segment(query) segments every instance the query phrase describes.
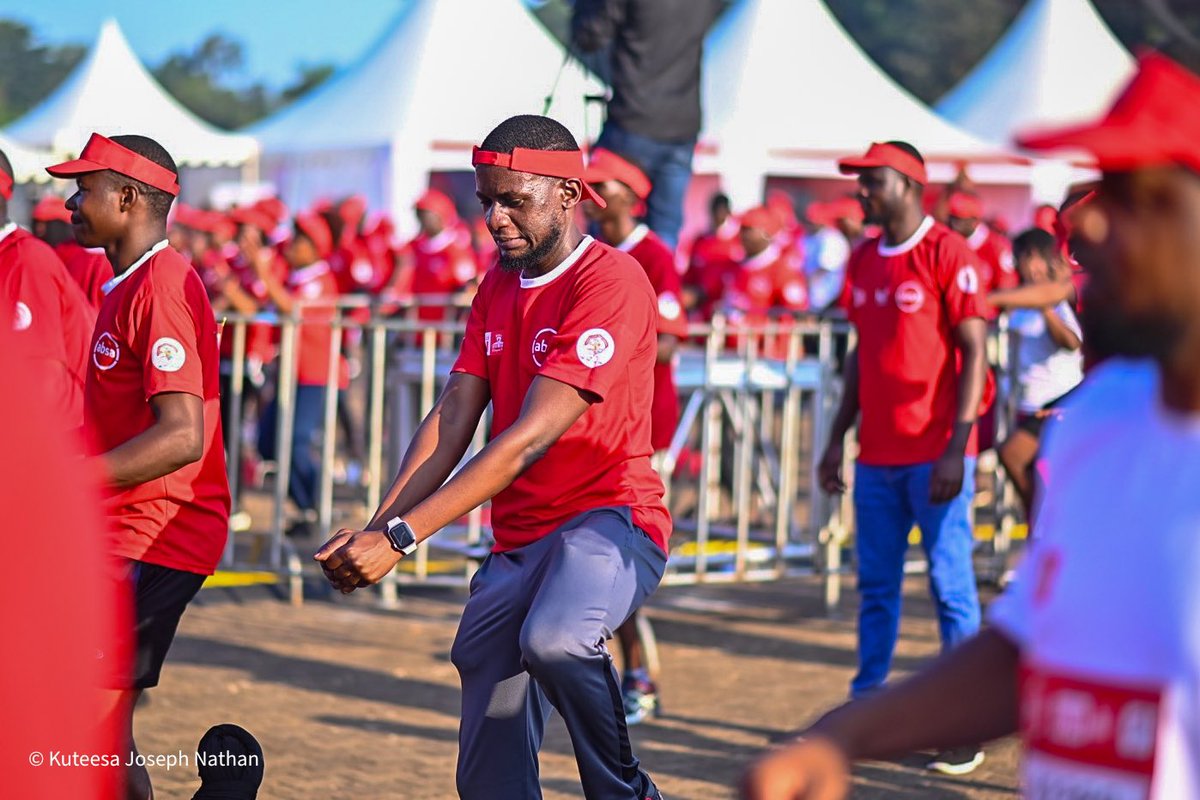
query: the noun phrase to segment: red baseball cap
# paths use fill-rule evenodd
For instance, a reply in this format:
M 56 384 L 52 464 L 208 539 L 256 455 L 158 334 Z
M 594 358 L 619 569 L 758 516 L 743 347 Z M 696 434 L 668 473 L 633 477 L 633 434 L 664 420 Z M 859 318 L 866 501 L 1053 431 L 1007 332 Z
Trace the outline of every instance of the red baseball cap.
M 252 207 L 268 215 L 277 227 L 287 220 L 289 213 L 288 207 L 283 201 L 276 197 L 269 197 L 258 200 Z
M 1016 144 L 1031 150 L 1082 150 L 1092 153 L 1100 170 L 1123 171 L 1155 165 L 1180 164 L 1200 172 L 1200 78 L 1161 53 L 1148 53 L 1139 59 L 1137 72 L 1124 89 L 1104 117 L 1094 122 L 1047 131 L 1034 131 L 1017 137 Z
M 822 226 L 830 224 L 835 218 L 831 214 L 833 204 L 815 201 L 808 204 L 805 209 L 805 218 L 811 223 L 818 226 Z
M 260 207 L 255 206 L 239 207 L 232 210 L 229 216 L 232 221 L 239 225 L 246 225 L 256 228 L 264 234 L 269 234 L 279 225 L 272 216 Z
M 618 181 L 628 187 L 639 200 L 645 200 L 651 192 L 652 186 L 651 182 L 644 172 L 629 161 L 613 152 L 603 148 L 597 148 L 592 151 L 590 160 L 584 172 L 584 180 L 591 184 L 614 180 Z
M 827 212 L 830 220 L 851 219 L 860 223 L 866 218 L 861 203 L 854 197 L 841 197 L 827 204 Z
M 878 167 L 890 167 L 923 185 L 927 184 L 927 175 L 925 166 L 922 161 L 899 147 L 886 143 L 873 143 L 863 156 L 844 158 L 838 161 L 839 170 L 844 174 L 856 174 L 866 169 Z
M 53 195 L 47 195 L 39 200 L 32 210 L 32 220 L 41 222 L 60 221 L 69 223 L 71 219 L 71 212 L 66 208 L 64 199 Z
M 960 191 L 955 191 L 949 196 L 947 208 L 949 215 L 961 219 L 983 219 L 983 206 L 979 196 Z
M 81 174 L 110 170 L 134 179 L 174 196 L 179 194 L 178 174 L 97 133 L 93 133 L 78 158 L 45 168 L 50 175 L 60 178 L 71 178 Z
M 307 211 L 296 215 L 295 224 L 298 230 L 312 242 L 320 258 L 327 258 L 333 251 L 333 240 L 330 228 L 326 221 L 319 213 Z
M 414 204 L 415 210 L 424 211 L 436 214 L 440 217 L 444 226 L 448 228 L 454 225 L 458 220 L 457 209 L 452 199 L 440 190 L 430 188 Z
M 777 212 L 765 206 L 759 206 L 750 209 L 742 214 L 740 218 L 741 227 L 755 229 L 772 238 L 783 229 L 783 224 Z

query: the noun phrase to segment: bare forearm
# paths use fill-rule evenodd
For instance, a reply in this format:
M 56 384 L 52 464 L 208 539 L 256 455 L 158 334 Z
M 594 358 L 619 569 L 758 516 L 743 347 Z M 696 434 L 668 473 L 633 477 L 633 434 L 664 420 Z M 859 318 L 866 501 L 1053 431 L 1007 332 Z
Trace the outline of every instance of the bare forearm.
M 677 336 L 666 334 L 660 334 L 657 338 L 657 344 L 656 363 L 670 363 L 678 347 L 679 341 Z
M 1046 324 L 1047 332 L 1054 343 L 1060 347 L 1070 350 L 1077 350 L 1081 345 L 1080 339 L 1055 312 L 1053 308 L 1048 308 L 1043 311 L 1043 317 Z
M 990 292 L 987 297 L 989 303 L 995 306 L 1009 308 L 1030 308 L 1035 309 L 1055 305 L 1070 298 L 1075 290 L 1069 280 L 1028 284 L 1012 288 Z
M 148 482 L 167 475 L 199 459 L 203 452 L 196 448 L 189 431 L 159 424 L 155 424 L 137 436 L 97 457 L 111 487 L 122 489 Z
M 442 441 L 439 435 L 439 417 L 431 417 L 422 423 L 408 448 L 394 481 L 365 529 L 375 529 L 382 530 L 387 520 L 407 514 L 409 510 L 435 492 L 447 479 L 465 452 L 469 439 L 464 443 Z
M 983 742 L 1016 732 L 1018 725 L 1018 702 L 1017 679 L 1019 653 L 1014 644 L 995 631 L 987 630 L 952 650 L 914 676 L 878 694 L 837 708 L 817 721 L 806 733 L 825 736 L 835 741 L 851 760 L 885 758 L 924 749 L 946 748 Z
M 858 355 L 857 350 L 852 350 L 847 354 L 843 374 L 843 390 L 838 410 L 831 429 L 831 441 L 840 442 L 854 425 L 859 413 L 859 396 Z

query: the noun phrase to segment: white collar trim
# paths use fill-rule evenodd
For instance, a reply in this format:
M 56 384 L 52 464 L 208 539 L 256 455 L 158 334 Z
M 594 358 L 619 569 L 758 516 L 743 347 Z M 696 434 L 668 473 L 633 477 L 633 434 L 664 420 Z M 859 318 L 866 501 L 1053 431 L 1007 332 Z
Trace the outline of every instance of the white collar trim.
M 11 221 L 0 228 L 0 242 L 1 242 L 14 232 L 18 227 L 16 223 Z
M 925 237 L 934 225 L 934 218 L 926 216 L 913 234 L 905 241 L 892 246 L 885 245 L 882 235 L 878 242 L 878 254 L 885 257 L 900 255 L 908 252 L 915 248 Z
M 308 282 L 330 270 L 329 266 L 327 262 L 322 259 L 308 266 L 294 271 L 288 278 L 288 282 L 291 286 L 296 287 Z
M 139 268 L 149 260 L 156 254 L 168 246 L 168 240 L 164 239 L 154 245 L 125 271 L 121 274 L 114 277 L 103 284 L 101 288 L 102 293 L 107 296 L 121 283 L 129 277 Z
M 544 287 L 563 275 L 577 262 L 584 252 L 594 241 L 590 235 L 584 235 L 577 247 L 557 266 L 552 270 L 540 276 L 528 278 L 523 275 L 520 278 L 520 287 L 524 289 Z
M 989 230 L 984 223 L 980 222 L 970 236 L 966 238 L 967 243 L 971 250 L 978 251 L 987 240 L 989 234 Z
M 778 245 L 772 243 L 763 251 L 757 255 L 747 259 L 742 262 L 742 266 L 749 270 L 758 270 L 766 267 L 773 263 L 779 258 L 781 251 Z
M 614 246 L 617 250 L 627 253 L 643 241 L 646 236 L 649 232 L 648 226 L 644 224 L 638 224 L 624 240 Z
M 439 252 L 450 246 L 457 239 L 457 232 L 451 228 L 447 228 L 433 237 L 429 237 L 418 240 L 417 245 L 422 252 L 431 254 Z

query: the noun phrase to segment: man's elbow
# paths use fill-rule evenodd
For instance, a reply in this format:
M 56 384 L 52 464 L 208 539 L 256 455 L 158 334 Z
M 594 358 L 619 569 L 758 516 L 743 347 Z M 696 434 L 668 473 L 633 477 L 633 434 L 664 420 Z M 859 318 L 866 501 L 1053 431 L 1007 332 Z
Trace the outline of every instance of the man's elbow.
M 203 429 L 188 425 L 177 427 L 172 433 L 170 440 L 170 461 L 173 471 L 200 461 L 203 456 L 204 448 Z

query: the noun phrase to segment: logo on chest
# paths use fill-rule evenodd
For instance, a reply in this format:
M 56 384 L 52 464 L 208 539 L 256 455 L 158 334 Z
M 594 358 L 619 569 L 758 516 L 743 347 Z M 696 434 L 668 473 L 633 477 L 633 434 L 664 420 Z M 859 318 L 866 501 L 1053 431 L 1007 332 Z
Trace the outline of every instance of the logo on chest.
M 906 280 L 897 286 L 895 293 L 895 302 L 900 311 L 910 314 L 915 313 L 922 308 L 925 298 L 925 293 L 920 283 L 914 280 Z
M 118 363 L 120 355 L 120 347 L 118 342 L 109 332 L 103 332 L 96 340 L 93 349 L 93 362 L 98 369 L 105 371 L 112 369 Z
M 548 354 L 551 340 L 557 333 L 556 329 L 547 327 L 539 330 L 532 339 L 531 352 L 533 361 L 538 368 L 543 367 Z

